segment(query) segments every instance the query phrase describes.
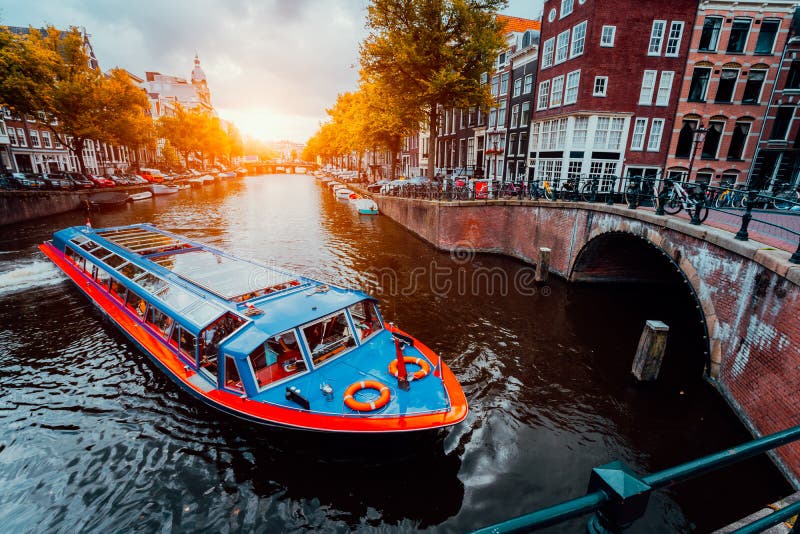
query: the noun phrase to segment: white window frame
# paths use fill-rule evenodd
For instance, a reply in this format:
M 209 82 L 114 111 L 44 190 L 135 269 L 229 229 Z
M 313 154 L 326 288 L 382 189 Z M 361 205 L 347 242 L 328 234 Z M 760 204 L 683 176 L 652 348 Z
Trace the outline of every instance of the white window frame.
M 533 74 L 529 74 L 525 76 L 523 87 L 523 94 L 527 94 L 533 91 L 533 79 L 534 78 Z
M 593 91 L 593 96 L 603 97 L 607 96 L 608 80 L 608 76 L 596 76 L 594 80 Z M 598 91 L 598 82 L 602 81 L 602 91 Z
M 661 118 L 653 118 L 651 124 L 647 147 L 647 152 L 659 152 L 660 150 L 663 134 L 665 119 Z
M 506 72 L 501 74 L 500 78 L 499 95 L 505 95 L 508 93 L 509 79 L 510 77 L 508 72 Z
M 20 147 L 26 147 L 28 146 L 27 141 L 24 130 L 21 128 L 17 128 L 17 139 Z
M 651 106 L 653 100 L 658 72 L 657 70 L 645 70 L 643 74 L 642 86 L 640 90 L 639 105 L 644 105 Z M 651 84 L 647 87 L 646 83 L 648 76 L 652 76 Z
M 580 75 L 581 71 L 580 69 L 570 72 L 566 75 L 565 88 L 564 92 L 563 105 L 568 105 L 576 103 L 578 99 L 580 79 Z M 573 88 L 570 83 L 573 78 L 575 82 L 574 85 L 574 97 L 570 98 L 570 90 Z
M 684 26 L 684 21 L 672 21 L 667 36 L 667 42 L 664 53 L 665 57 L 677 57 L 679 56 Z M 673 52 L 669 52 L 671 48 L 675 48 Z M 677 35 L 674 34 L 677 28 Z
M 660 56 L 666 31 L 667 21 L 658 19 L 653 21 L 648 47 L 647 56 Z
M 572 59 L 583 54 L 585 49 L 586 34 L 587 28 L 587 21 L 583 21 L 572 28 L 572 40 L 571 42 L 569 58 Z M 580 35 L 577 39 L 576 35 Z M 577 49 L 579 45 L 579 51 Z
M 647 132 L 647 128 L 648 118 L 640 117 L 635 119 L 631 137 L 630 151 L 642 151 L 644 148 L 645 140 Z
M 555 53 L 555 38 L 552 37 L 544 42 L 542 49 L 542 68 L 552 67 Z
M 513 97 L 517 97 L 521 95 L 522 91 L 522 87 L 523 79 L 521 78 L 517 78 L 513 83 Z
M 519 104 L 515 104 L 512 108 L 512 111 L 510 119 L 510 128 L 518 128 L 519 124 L 519 114 L 520 108 Z
M 52 139 L 49 132 L 42 129 L 41 134 L 42 144 L 43 148 L 45 148 L 49 149 L 53 148 Z
M 554 65 L 557 65 L 567 61 L 569 55 L 570 39 L 570 29 L 568 29 L 557 35 L 555 54 L 554 57 Z M 563 50 L 563 57 L 559 56 Z
M 563 75 L 555 77 L 551 80 L 550 95 L 550 102 L 549 107 L 552 108 L 561 106 L 563 102 L 564 84 L 565 79 Z
M 656 94 L 655 106 L 668 106 L 672 89 L 675 74 L 674 71 L 662 71 L 660 75 L 658 87 Z
M 546 80 L 539 83 L 539 87 L 537 93 L 537 105 L 536 110 L 542 110 L 547 109 L 549 102 L 550 84 L 550 80 Z
M 615 41 L 616 26 L 612 25 L 604 25 L 601 32 L 600 47 L 614 47 Z M 610 36 L 610 41 L 605 40 L 607 36 Z M 610 29 L 610 34 L 606 33 Z
M 562 0 L 561 3 L 560 14 L 559 18 L 563 18 L 573 13 L 574 7 L 574 0 Z

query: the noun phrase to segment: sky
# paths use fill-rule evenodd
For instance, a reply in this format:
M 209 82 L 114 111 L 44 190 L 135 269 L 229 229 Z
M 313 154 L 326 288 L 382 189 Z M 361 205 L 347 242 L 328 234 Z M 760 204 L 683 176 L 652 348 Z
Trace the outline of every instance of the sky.
M 356 89 L 358 75 L 358 45 L 366 35 L 365 25 L 366 0 L 0 0 L 0 25 L 41 27 L 51 25 L 61 28 L 77 26 L 86 28 L 102 70 L 120 66 L 143 78 L 146 70 L 189 78 L 196 52 L 206 74 L 213 104 L 221 117 L 234 122 L 245 135 L 266 141 L 287 140 L 305 142 L 326 118 L 325 109 L 334 103 L 338 94 Z M 543 0 L 510 0 L 504 14 L 528 18 L 540 18 Z

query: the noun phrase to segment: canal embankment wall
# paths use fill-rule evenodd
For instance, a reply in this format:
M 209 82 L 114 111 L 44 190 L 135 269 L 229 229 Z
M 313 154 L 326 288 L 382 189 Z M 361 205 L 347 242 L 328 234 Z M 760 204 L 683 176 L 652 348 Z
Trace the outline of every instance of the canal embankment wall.
M 790 253 L 752 241 L 736 241 L 731 232 L 705 226 L 694 226 L 681 218 L 657 216 L 653 212 L 600 204 L 513 200 L 442 202 L 381 196 L 374 197 L 382 213 L 439 249 L 450 251 L 465 247 L 476 252 L 503 254 L 535 265 L 541 247 L 551 248 L 550 271 L 571 281 L 620 282 L 629 272 L 631 280 L 639 280 L 645 273 L 636 243 L 643 243 L 679 271 L 696 300 L 707 331 L 707 376 L 754 435 L 761 436 L 800 424 L 797 400 L 800 395 L 800 266 L 789 263 Z M 795 486 L 800 488 L 800 444 L 781 447 L 773 458 Z M 631 241 L 631 247 L 604 247 L 603 243 L 626 241 Z

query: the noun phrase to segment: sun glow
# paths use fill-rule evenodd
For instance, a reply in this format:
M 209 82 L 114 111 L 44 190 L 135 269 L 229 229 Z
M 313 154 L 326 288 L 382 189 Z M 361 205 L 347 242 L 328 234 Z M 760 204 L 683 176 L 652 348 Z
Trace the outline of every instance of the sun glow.
M 317 118 L 277 113 L 267 108 L 243 109 L 229 109 L 218 109 L 219 115 L 224 119 L 233 122 L 239 129 L 242 134 L 248 137 L 264 141 L 270 141 L 289 140 L 303 142 L 307 140 L 319 126 Z

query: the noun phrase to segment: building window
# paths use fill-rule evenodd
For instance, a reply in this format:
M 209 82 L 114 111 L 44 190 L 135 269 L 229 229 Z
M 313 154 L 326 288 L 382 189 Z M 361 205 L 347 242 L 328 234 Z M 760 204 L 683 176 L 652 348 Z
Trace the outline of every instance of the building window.
M 715 52 L 717 48 L 719 39 L 720 31 L 722 23 L 722 18 L 718 17 L 706 17 L 703 27 L 698 47 L 699 51 Z
M 669 102 L 674 76 L 674 71 L 662 71 L 660 77 L 655 106 L 667 106 Z
M 604 25 L 602 29 L 600 44 L 601 47 L 614 47 L 616 26 L 608 25 Z
M 22 128 L 17 128 L 17 136 L 20 148 L 21 147 L 27 147 L 27 143 L 26 139 L 25 134 Z
M 555 64 L 559 64 L 566 61 L 569 47 L 570 34 L 570 30 L 566 30 L 558 35 L 557 40 L 556 50 L 555 57 Z
M 695 67 L 691 83 L 688 97 L 688 101 L 699 102 L 704 102 L 706 97 L 706 92 L 711 71 L 711 68 L 703 67 Z
M 580 178 L 582 170 L 582 160 L 570 160 L 568 163 L 567 176 L 567 180 L 572 180 L 577 182 Z
M 800 60 L 793 60 L 790 67 L 785 89 L 800 89 Z
M 514 81 L 513 88 L 513 97 L 517 97 L 521 95 L 522 89 L 522 79 L 517 79 Z
M 763 20 L 761 26 L 755 49 L 755 54 L 765 55 L 772 54 L 777 33 L 779 32 L 780 20 Z
M 500 95 L 504 95 L 507 94 L 508 90 L 509 73 L 506 72 L 501 75 L 500 88 Z
M 607 85 L 608 77 L 602 76 L 597 76 L 594 81 L 593 92 L 593 96 L 599 96 L 606 97 Z
M 10 145 L 15 146 L 17 145 L 17 140 L 14 128 L 8 128 L 8 132 L 9 140 Z
M 738 69 L 722 69 L 718 86 L 715 102 L 724 103 L 732 103 L 739 72 Z
M 540 123 L 533 123 L 531 129 L 531 137 L 529 150 L 533 153 L 538 151 L 539 133 L 540 127 Z
M 52 148 L 52 143 L 50 133 L 46 131 L 42 131 L 41 136 L 42 134 L 42 138 L 43 146 L 46 148 Z
M 749 104 L 755 104 L 759 103 L 760 99 L 761 90 L 763 86 L 767 71 L 763 70 L 751 70 L 749 73 L 747 82 L 746 82 L 742 100 L 742 103 Z
M 624 125 L 624 119 L 620 118 L 598 117 L 593 148 L 596 149 L 619 150 L 622 139 L 622 132 Z
M 517 128 L 519 124 L 519 105 L 514 105 L 512 108 L 512 113 L 510 121 L 510 128 Z
M 489 128 L 493 128 L 497 126 L 497 109 L 493 108 L 492 108 L 489 113 L 489 119 L 488 126 Z
M 505 127 L 506 113 L 506 106 L 507 104 L 505 100 L 500 103 L 500 107 L 498 111 L 498 123 L 497 125 L 499 129 Z
M 695 129 L 697 125 L 697 121 L 689 120 L 684 120 L 683 125 L 680 131 L 679 137 L 676 149 L 675 157 L 680 158 L 689 158 L 691 152 L 693 147 Z
M 657 72 L 656 70 L 645 70 L 644 72 L 642 84 L 640 92 L 639 105 L 651 105 L 655 88 L 655 83 Z
M 630 148 L 632 150 L 643 150 L 648 118 L 636 118 L 632 134 Z
M 508 155 L 512 155 L 516 152 L 517 134 L 515 133 L 511 134 L 510 133 L 508 146 L 507 148 Z
M 542 68 L 546 68 L 553 65 L 554 49 L 554 38 L 550 38 L 544 42 L 542 53 Z
M 521 104 L 520 127 L 527 127 L 528 123 L 530 119 L 530 102 L 525 102 Z
M 724 127 L 724 122 L 711 121 L 709 125 L 705 138 L 701 155 L 701 159 L 716 159 L 720 141 Z
M 525 76 L 523 93 L 526 94 L 530 93 L 532 91 L 533 79 L 533 74 L 529 74 Z
M 666 24 L 666 21 L 662 20 L 654 20 L 651 33 L 648 50 L 648 55 L 660 55 L 663 41 Z
M 737 122 L 733 130 L 727 158 L 728 160 L 741 161 L 750 127 L 750 122 Z
M 556 107 L 561 106 L 562 102 L 563 91 L 564 85 L 564 76 L 559 76 L 552 79 L 551 90 L 550 103 L 550 107 Z
M 710 172 L 698 172 L 695 179 L 695 182 L 698 183 L 710 184 L 713 174 Z
M 549 80 L 540 82 L 538 91 L 537 110 L 542 110 L 548 108 L 549 99 L 550 81 Z
M 656 152 L 660 151 L 660 147 L 665 121 L 665 119 L 658 118 L 654 118 L 651 124 L 649 140 L 647 147 L 647 151 Z
M 566 81 L 566 88 L 564 96 L 564 105 L 573 104 L 577 102 L 578 93 L 580 77 L 580 70 L 574 71 L 567 74 Z
M 664 56 L 671 57 L 677 57 L 679 54 L 680 46 L 684 25 L 683 21 L 673 21 L 671 24 Z
M 727 49 L 727 53 L 740 53 L 744 52 L 751 23 L 750 19 L 734 19 L 729 38 Z
M 521 132 L 519 138 L 518 155 L 525 155 L 527 149 L 528 137 L 527 132 Z
M 497 76 L 493 76 L 491 80 L 491 94 L 496 97 L 498 96 L 499 77 Z
M 562 0 L 561 4 L 560 17 L 561 18 L 565 17 L 571 14 L 573 11 L 574 0 Z
M 572 33 L 572 41 L 570 53 L 570 58 L 573 58 L 582 55 L 584 51 L 587 24 L 586 20 L 573 28 Z
M 785 140 L 788 132 L 790 123 L 794 112 L 794 106 L 782 106 L 778 108 L 776 116 L 774 120 L 770 138 L 770 140 Z
M 576 117 L 573 133 L 573 139 L 572 148 L 577 149 L 585 149 L 588 130 L 588 117 Z

